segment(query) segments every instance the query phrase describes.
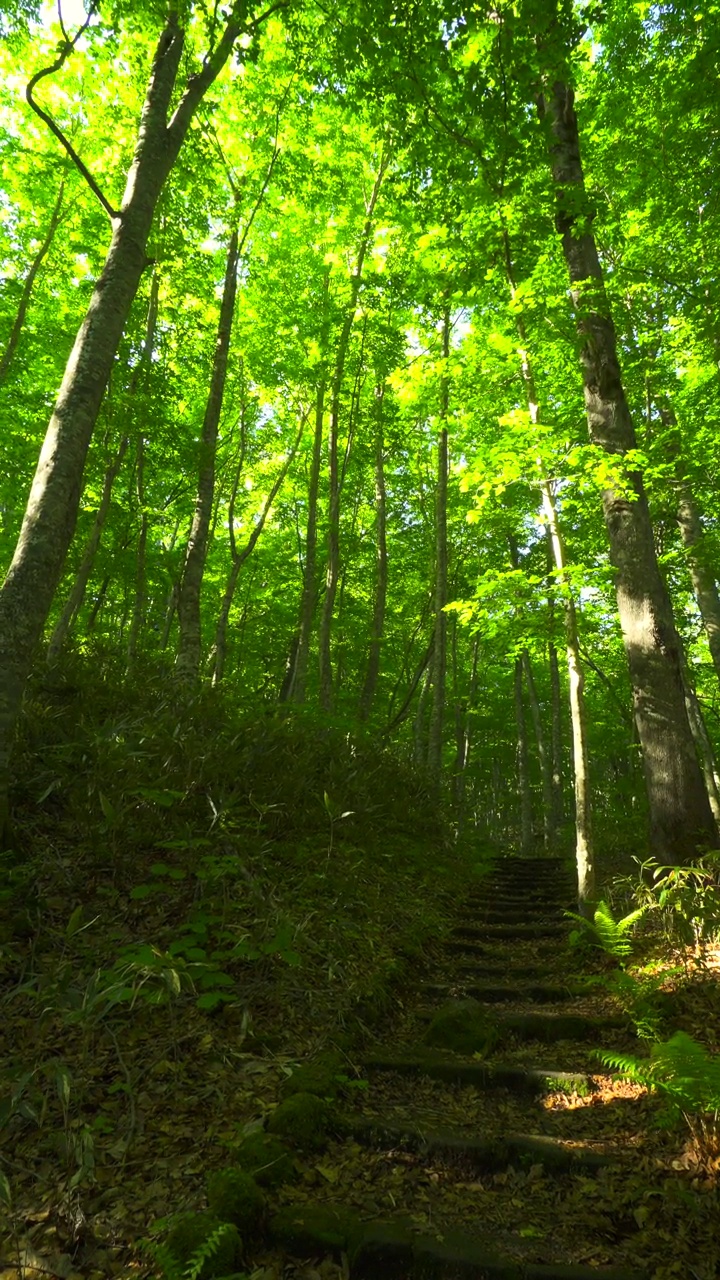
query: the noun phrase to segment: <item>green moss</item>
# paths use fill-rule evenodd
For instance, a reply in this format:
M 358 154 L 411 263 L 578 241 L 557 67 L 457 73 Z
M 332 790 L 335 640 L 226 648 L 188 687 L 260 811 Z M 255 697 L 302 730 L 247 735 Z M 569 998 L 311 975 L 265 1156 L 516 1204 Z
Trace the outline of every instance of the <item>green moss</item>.
M 439 1011 L 432 1020 L 425 1036 L 425 1041 L 428 1045 L 459 1053 L 488 1055 L 498 1040 L 498 1028 L 495 1020 L 478 1001 L 469 998 L 450 1002 Z
M 298 1257 L 313 1257 L 322 1252 L 341 1253 L 353 1247 L 361 1235 L 362 1229 L 359 1217 L 352 1210 L 339 1206 L 323 1206 L 302 1205 L 283 1208 L 273 1218 L 270 1224 L 270 1234 L 274 1242 Z
M 221 1223 L 211 1212 L 187 1213 L 179 1218 L 169 1232 L 166 1243 L 166 1248 L 184 1271 L 213 1234 L 217 1232 L 217 1238 L 210 1253 L 196 1273 L 197 1280 L 210 1280 L 214 1277 L 225 1277 L 235 1270 L 242 1252 L 242 1242 L 237 1228 L 230 1223 Z
M 251 1233 L 256 1229 L 264 1211 L 265 1203 L 263 1194 L 253 1177 L 245 1170 L 238 1167 L 216 1172 L 209 1177 L 207 1187 L 208 1202 L 211 1213 L 221 1222 L 233 1224 L 244 1233 Z
M 268 1131 L 286 1139 L 292 1144 L 301 1149 L 313 1150 L 322 1147 L 326 1140 L 330 1117 L 330 1108 L 326 1102 L 310 1093 L 297 1093 L 288 1098 L 277 1107 L 270 1117 L 268 1124 Z
M 234 1153 L 238 1166 L 252 1176 L 259 1185 L 272 1188 L 292 1180 L 295 1174 L 295 1165 L 291 1154 L 283 1142 L 271 1134 L 258 1131 L 247 1136 Z
M 317 1097 L 333 1100 L 338 1096 L 342 1087 L 343 1061 L 339 1055 L 333 1054 L 298 1067 L 283 1083 L 281 1091 L 284 1098 L 301 1093 L 311 1094 Z

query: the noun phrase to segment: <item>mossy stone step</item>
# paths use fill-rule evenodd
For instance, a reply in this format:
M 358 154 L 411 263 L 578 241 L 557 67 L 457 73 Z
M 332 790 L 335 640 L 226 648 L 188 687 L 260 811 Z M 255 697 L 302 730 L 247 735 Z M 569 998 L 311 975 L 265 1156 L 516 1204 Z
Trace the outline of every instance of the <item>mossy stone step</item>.
M 501 1256 L 464 1232 L 447 1229 L 437 1236 L 421 1232 L 401 1220 L 364 1222 L 353 1211 L 327 1205 L 300 1205 L 281 1210 L 271 1221 L 269 1232 L 272 1241 L 300 1257 L 313 1257 L 321 1254 L 348 1255 L 350 1280 L 512 1280 L 648 1280 L 642 1273 L 615 1268 L 589 1268 L 585 1266 L 519 1263 Z
M 631 1025 L 624 1018 L 594 1017 L 571 1013 L 542 1012 L 490 1014 L 479 1001 L 468 995 L 462 999 L 451 999 L 439 1009 L 417 1010 L 417 1017 L 430 1023 L 427 1035 L 427 1043 L 435 1048 L 463 1053 L 487 1053 L 499 1042 L 504 1042 L 509 1035 L 523 1041 L 532 1040 L 547 1044 L 568 1041 L 579 1043 L 594 1042 L 604 1031 L 617 1030 L 632 1034 Z
M 399 1054 L 390 1050 L 385 1054 L 379 1052 L 363 1059 L 365 1071 L 425 1077 L 447 1083 L 465 1085 L 482 1091 L 500 1089 L 535 1096 L 550 1092 L 575 1092 L 584 1096 L 593 1091 L 593 1077 L 585 1072 L 570 1072 L 538 1067 L 528 1068 L 499 1064 L 489 1065 L 480 1061 L 448 1057 L 421 1046 L 404 1054 Z
M 483 978 L 497 980 L 499 986 L 506 980 L 520 982 L 547 978 L 557 978 L 557 971 L 549 965 L 514 965 L 509 957 L 507 961 L 500 959 L 493 962 L 463 963 L 458 963 L 455 970 L 459 980 Z
M 452 933 L 458 937 L 472 939 L 496 938 L 502 939 L 547 937 L 567 933 L 567 924 L 563 921 L 550 921 L 534 923 L 522 923 L 507 925 L 494 923 L 465 925 L 456 925 Z
M 529 1002 L 534 1003 L 557 1003 L 588 995 L 588 988 L 578 985 L 556 985 L 532 983 L 503 984 L 479 983 L 458 981 L 456 985 L 462 988 L 464 994 L 485 1003 Z M 450 998 L 451 992 L 448 986 L 436 983 L 425 983 L 421 989 L 428 994 L 438 997 Z M 497 976 L 498 970 L 492 970 L 492 975 Z
M 357 1141 L 372 1145 L 394 1145 L 417 1152 L 463 1159 L 483 1172 L 494 1172 L 513 1166 L 526 1167 L 541 1163 L 547 1171 L 557 1174 L 572 1172 L 594 1172 L 613 1163 L 612 1158 L 602 1153 L 571 1147 L 557 1139 L 543 1135 L 509 1134 L 480 1137 L 473 1137 L 448 1130 L 417 1130 L 410 1122 L 405 1124 L 372 1118 L 344 1118 L 340 1119 L 342 1130 Z

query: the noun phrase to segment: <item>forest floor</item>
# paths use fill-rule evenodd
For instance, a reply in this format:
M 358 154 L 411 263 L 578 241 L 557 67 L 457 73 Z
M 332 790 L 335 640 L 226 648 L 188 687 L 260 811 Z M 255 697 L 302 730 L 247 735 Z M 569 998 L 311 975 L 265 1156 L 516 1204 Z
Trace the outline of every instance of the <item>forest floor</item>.
M 197 740 L 168 741 L 163 773 L 150 771 L 127 724 L 99 778 L 77 768 L 87 742 L 75 734 L 64 750 L 62 788 L 56 758 L 30 777 L 36 801 L 22 810 L 21 857 L 8 865 L 19 891 L 0 904 L 3 1047 L 0 1065 L 0 1202 L 5 1202 L 0 1258 L 1 1280 L 92 1280 L 159 1275 L 152 1249 L 175 1214 L 204 1208 L 206 1176 L 231 1164 L 246 1135 L 263 1131 L 301 1063 L 333 1055 L 333 1105 L 318 1142 L 294 1149 L 292 1179 L 268 1193 L 264 1234 L 248 1238 L 244 1275 L 254 1280 L 341 1280 L 421 1274 L 542 1278 L 611 1275 L 610 1266 L 653 1280 L 713 1280 L 720 1262 L 720 1148 L 711 1134 L 664 1126 L 659 1098 L 602 1070 L 594 1051 L 645 1052 L 603 980 L 603 969 L 570 950 L 563 909 L 572 903 L 572 879 L 561 864 L 469 857 L 443 840 L 424 796 L 416 794 L 417 827 L 405 829 L 397 817 L 408 781 L 379 760 L 387 802 L 361 830 L 327 814 L 329 784 L 345 809 L 372 809 L 336 742 L 327 742 L 311 789 L 307 759 L 297 766 L 298 745 L 285 725 L 266 729 L 267 743 L 224 765 L 229 749 L 220 732 L 212 782 L 186 783 Z M 714 1049 L 720 1032 L 717 958 L 709 952 L 701 970 L 688 961 L 665 982 L 666 1032 L 683 1029 Z M 376 1227 L 349 1259 L 346 1237 L 318 1245 L 318 1221 L 333 1211 L 347 1237 L 346 1210 Z M 457 1046 L 431 1022 L 451 1000 L 470 1010 L 481 1042 Z M 244 802 L 234 801 L 230 780 L 242 765 Z

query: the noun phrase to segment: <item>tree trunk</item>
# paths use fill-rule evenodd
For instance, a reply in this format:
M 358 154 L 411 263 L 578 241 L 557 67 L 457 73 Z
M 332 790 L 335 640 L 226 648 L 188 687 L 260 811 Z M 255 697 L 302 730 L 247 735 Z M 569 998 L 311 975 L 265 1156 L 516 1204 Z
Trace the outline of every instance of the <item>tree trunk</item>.
M 145 506 L 144 465 L 144 441 L 141 429 L 137 437 L 136 456 L 136 490 L 141 519 L 137 548 L 135 589 L 133 609 L 128 638 L 127 653 L 127 672 L 131 671 L 136 662 L 138 642 L 145 618 L 146 600 L 146 557 L 148 526 L 148 516 Z
M 449 404 L 449 387 L 448 366 L 450 346 L 450 310 L 446 306 L 443 327 L 443 369 L 440 397 L 440 412 L 441 424 L 438 440 L 435 526 L 435 591 L 434 595 L 435 635 L 432 668 L 432 699 L 428 737 L 428 767 L 431 774 L 439 780 L 442 768 L 445 691 L 447 656 L 447 616 L 444 611 L 448 596 L 447 574 L 448 570 L 447 505 L 449 452 L 447 423 Z
M 324 422 L 325 380 L 324 373 L 321 374 L 316 393 L 315 423 L 308 495 L 308 512 L 305 547 L 305 558 L 298 630 L 298 638 L 292 675 L 289 686 L 288 700 L 298 703 L 305 702 L 311 637 L 316 600 L 318 499 Z M 328 276 L 325 277 L 325 298 L 327 299 Z
M 207 556 L 210 524 L 214 504 L 217 439 L 227 376 L 227 368 L 237 288 L 239 234 L 236 226 L 231 236 L 228 248 L 223 290 L 210 384 L 200 441 L 198 484 L 194 512 L 180 583 L 177 602 L 179 628 L 176 670 L 181 679 L 193 684 L 199 676 L 202 646 L 201 607 L 201 590 Z
M 553 800 L 552 767 L 551 757 L 547 747 L 546 737 L 542 721 L 542 714 L 530 658 L 528 651 L 523 649 L 522 660 L 527 686 L 531 714 L 536 741 L 541 778 L 543 817 L 543 841 L 545 848 L 549 849 L 551 842 Z
M 340 406 L 340 399 L 350 338 L 356 311 L 364 264 L 372 233 L 375 210 L 389 158 L 385 153 L 381 159 L 366 213 L 366 217 L 358 248 L 355 270 L 352 276 L 350 294 L 338 343 L 332 384 L 329 437 L 329 476 L 328 553 L 325 589 L 319 631 L 320 705 L 325 712 L 331 710 L 333 685 L 331 651 L 331 637 L 333 614 L 340 570 L 340 482 L 338 453 Z
M 714 754 L 699 702 L 686 668 L 684 672 L 686 705 L 689 719 L 704 778 L 710 804 L 715 821 L 720 827 L 720 794 L 718 789 L 717 772 Z
M 653 849 L 661 858 L 677 862 L 694 857 L 699 845 L 716 844 L 717 835 L 685 708 L 680 649 L 669 596 L 657 562 L 649 511 L 641 473 L 634 471 L 626 475 L 631 494 L 610 487 L 603 493 L 603 507 L 614 568 L 619 615 L 633 692 L 648 795 Z M 556 194 L 556 224 L 568 269 L 581 347 L 580 356 L 590 440 L 621 464 L 623 455 L 637 446 L 618 361 L 616 338 L 595 241 L 590 228 L 591 211 L 585 188 L 573 94 L 567 84 L 548 75 L 539 110 L 547 122 L 550 159 Z
M 49 251 L 62 216 L 62 206 L 64 194 L 64 178 L 61 182 L 45 236 L 25 278 L 14 322 L 3 354 L 0 360 L 0 384 L 5 379 L 21 335 L 36 278 L 43 261 Z
M 376 438 L 375 449 L 376 560 L 375 589 L 370 643 L 367 670 L 360 701 L 360 719 L 365 722 L 371 714 L 380 670 L 380 657 L 387 597 L 388 567 L 386 517 L 386 491 L 384 467 L 384 437 L 383 424 L 384 382 L 375 387 Z
M 528 748 L 523 699 L 523 666 L 521 658 L 516 658 L 514 665 L 514 701 L 517 737 L 517 784 L 520 809 L 520 831 L 521 851 L 525 856 L 531 852 L 533 844 L 532 817 L 532 800 L 530 786 Z
M 548 655 L 551 697 L 551 762 L 552 784 L 552 825 L 553 839 L 557 836 L 558 831 L 562 825 L 564 816 L 563 789 L 562 732 L 562 701 L 558 654 L 554 642 L 548 644 Z
M 431 677 L 431 669 L 430 665 L 425 665 L 413 725 L 413 735 L 414 757 L 417 765 L 423 765 L 427 759 L 427 740 L 425 722 L 425 714 Z
M 272 505 L 285 479 L 299 447 L 307 415 L 305 414 L 295 441 L 273 483 L 250 535 L 243 549 L 239 551 L 236 544 L 234 529 L 234 514 L 242 462 L 237 467 L 228 515 L 231 556 L 232 561 L 217 622 L 212 658 L 212 685 L 217 686 L 223 678 L 227 653 L 227 626 L 240 572 L 243 566 L 253 551 L 263 531 Z
M 109 511 L 113 486 L 122 465 L 129 442 L 126 435 L 121 441 L 116 454 L 106 468 L 100 502 L 94 518 L 92 527 L 70 593 L 53 630 L 48 646 L 47 660 L 50 665 L 56 662 L 82 606 L 107 515 Z
M 578 885 L 578 903 L 581 914 L 591 918 L 596 898 L 596 879 L 591 817 L 591 794 L 588 757 L 586 716 L 584 698 L 584 674 L 580 653 L 577 618 L 553 493 L 545 477 L 540 481 L 544 513 L 547 521 L 560 588 L 565 620 L 566 644 L 573 751 L 573 764 L 575 805 L 576 861 Z
M 88 448 L 120 339 L 143 272 L 147 265 L 146 246 L 158 200 L 199 104 L 224 65 L 244 24 L 244 9 L 235 4 L 216 48 L 206 56 L 201 71 L 190 78 L 169 122 L 168 115 L 175 93 L 185 34 L 173 9 L 157 45 L 120 213 L 113 217 L 112 237 L 106 260 L 69 358 L 38 463 L 15 553 L 0 594 L 0 831 L 6 827 L 9 771 L 14 729 L 33 656 L 49 612 L 76 521 Z
M 685 550 L 695 597 L 707 636 L 711 656 L 716 675 L 720 682 L 720 596 L 714 571 L 708 559 L 700 515 L 689 484 L 685 479 L 678 483 L 677 520 Z

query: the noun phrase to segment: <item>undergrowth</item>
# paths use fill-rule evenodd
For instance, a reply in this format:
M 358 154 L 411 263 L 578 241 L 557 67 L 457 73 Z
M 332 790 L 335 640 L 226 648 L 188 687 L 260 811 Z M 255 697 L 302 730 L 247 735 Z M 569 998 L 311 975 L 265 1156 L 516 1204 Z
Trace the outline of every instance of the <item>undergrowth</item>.
M 164 1140 L 153 1125 L 176 1125 L 193 1110 L 196 1091 L 211 1089 L 221 1128 L 236 1129 L 267 1105 L 265 1075 L 332 1042 L 350 1057 L 365 1027 L 391 1008 L 399 978 L 419 963 L 450 918 L 457 896 L 481 869 L 462 853 L 445 828 L 434 791 L 417 769 L 370 739 L 355 738 L 343 724 L 321 724 L 306 712 L 242 715 L 210 693 L 183 703 L 172 684 L 89 682 L 85 667 L 74 682 L 71 668 L 35 685 L 28 700 L 17 759 L 14 846 L 4 854 L 4 898 L 0 903 L 0 1015 L 14 1045 L 0 1071 L 9 1103 L 0 1116 L 10 1151 L 22 1146 L 28 1168 L 42 1169 L 72 1238 L 105 1167 L 133 1159 L 146 1142 Z M 168 1095 L 158 1093 L 168 1075 L 175 1081 Z

